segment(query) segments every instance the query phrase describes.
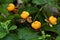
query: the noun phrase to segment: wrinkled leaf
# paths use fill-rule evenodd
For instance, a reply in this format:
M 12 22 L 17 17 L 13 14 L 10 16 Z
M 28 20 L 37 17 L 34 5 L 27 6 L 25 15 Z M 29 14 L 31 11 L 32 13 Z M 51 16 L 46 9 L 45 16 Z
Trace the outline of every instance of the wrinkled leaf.
M 32 0 L 32 3 L 34 3 L 38 5 L 41 5 L 47 3 L 47 1 L 45 0 Z
M 30 0 L 22 0 L 22 2 L 28 2 Z
M 2 28 L 6 29 L 7 32 L 8 30 L 8 25 L 9 25 L 11 20 L 9 20 L 5 22 L 1 22 L 0 25 Z
M 6 19 L 7 20 L 11 20 L 15 17 L 13 15 L 9 15 Z
M 6 36 L 6 33 L 2 32 L 0 32 L 0 38 L 2 38 Z
M 60 36 L 57 36 L 56 40 L 60 40 Z
M 34 3 L 38 5 L 42 5 L 48 3 L 46 4 L 51 4 L 51 5 L 55 3 L 55 0 L 32 0 L 32 3 Z
M 14 1 L 12 0 L 6 0 L 2 1 L 0 0 L 1 5 L 2 4 L 7 3 L 12 3 Z
M 11 33 L 9 34 L 5 37 L 6 38 L 0 39 L 1 40 L 18 40 L 18 36 L 17 38 L 16 34 Z
M 37 12 L 38 10 L 38 8 L 36 7 L 31 7 L 33 6 L 29 7 L 25 7 L 20 9 L 19 12 L 20 13 L 24 11 L 27 11 L 31 14 L 33 14 Z
M 31 28 L 27 27 L 23 28 L 20 28 L 18 31 L 18 35 L 19 39 L 30 40 L 35 40 L 33 39 L 38 40 L 38 36 L 39 38 L 38 33 L 39 32 L 34 32 Z
M 9 30 L 14 30 L 18 27 L 14 25 L 10 27 Z

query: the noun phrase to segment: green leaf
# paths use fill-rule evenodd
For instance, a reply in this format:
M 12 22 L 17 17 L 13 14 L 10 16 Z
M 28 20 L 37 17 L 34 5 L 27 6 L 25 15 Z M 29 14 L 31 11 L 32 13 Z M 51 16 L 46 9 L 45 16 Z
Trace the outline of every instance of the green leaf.
M 22 0 L 22 2 L 28 2 L 30 0 Z
M 1 38 L 5 37 L 7 33 L 1 32 L 0 33 L 0 38 Z
M 9 32 L 8 27 L 9 29 L 8 25 L 10 24 L 11 20 L 7 20 L 6 22 L 2 22 L 1 25 L 7 32 L 8 34 Z
M 56 40 L 60 40 L 60 36 L 57 36 Z
M 0 0 L 1 5 L 2 4 L 11 3 L 15 0 L 6 0 L 2 1 Z
M 27 11 L 31 14 L 33 14 L 37 12 L 39 10 L 37 9 L 39 8 L 35 7 L 30 6 L 32 7 L 27 6 L 25 7 L 20 9 L 19 12 L 20 13 L 24 11 Z
M 8 27 L 8 26 L 11 22 L 11 20 L 7 20 L 4 24 Z
M 15 17 L 13 15 L 9 15 L 6 19 L 7 20 L 11 20 Z
M 9 29 L 8 25 L 9 25 L 11 20 L 9 20 L 5 22 L 1 22 L 0 25 L 0 26 L 6 30 L 7 32 L 8 34 L 9 32 L 8 27 Z
M 15 0 L 5 0 L 5 3 L 11 3 Z
M 18 28 L 16 27 L 18 26 L 14 25 L 10 27 L 9 30 L 14 30 Z
M 9 13 L 7 9 L 8 4 L 4 4 L 0 6 L 0 10 L 1 14 L 9 15 Z
M 40 22 L 45 23 L 44 19 L 45 19 L 42 13 L 38 13 L 37 17 L 39 21 L 42 21 Z
M 0 24 L 0 32 L 6 32 L 6 31 L 3 27 L 2 28 Z
M 38 32 L 33 31 L 32 29 L 28 27 L 23 27 L 25 28 L 20 28 L 18 31 L 18 35 L 19 39 L 28 40 L 38 40 L 38 36 L 39 38 Z
M 4 3 L 5 2 L 0 0 L 0 4 Z
M 0 39 L 1 40 L 18 40 L 18 38 L 16 34 L 11 33 L 10 32 L 7 36 L 2 39 Z
M 0 38 L 2 38 L 6 36 L 7 34 L 6 30 L 2 27 L 1 28 L 1 23 L 0 26 Z
M 41 5 L 47 3 L 47 1 L 45 0 L 32 0 L 32 3 L 34 3 L 38 5 Z
M 14 14 L 15 19 L 16 18 L 20 18 L 20 15 L 18 14 Z
M 0 17 L 0 22 L 4 20 L 5 19 L 1 14 Z
M 38 5 L 42 5 L 47 3 L 48 4 L 54 4 L 55 2 L 55 0 L 32 0 L 32 3 L 34 3 Z

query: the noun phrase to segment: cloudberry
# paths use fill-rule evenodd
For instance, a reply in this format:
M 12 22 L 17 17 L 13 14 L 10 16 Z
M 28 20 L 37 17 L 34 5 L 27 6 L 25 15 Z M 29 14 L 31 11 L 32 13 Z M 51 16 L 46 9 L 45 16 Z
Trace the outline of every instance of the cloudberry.
M 33 29 L 37 29 L 41 28 L 41 22 L 37 21 L 36 21 L 31 24 L 31 25 Z
M 10 3 L 7 8 L 8 11 L 13 11 L 15 9 L 15 5 L 12 3 Z
M 25 19 L 29 16 L 29 12 L 25 11 L 23 11 L 21 15 L 20 14 L 21 18 Z
M 54 25 L 55 24 L 57 23 L 57 18 L 53 16 L 50 16 L 49 18 L 49 22 Z

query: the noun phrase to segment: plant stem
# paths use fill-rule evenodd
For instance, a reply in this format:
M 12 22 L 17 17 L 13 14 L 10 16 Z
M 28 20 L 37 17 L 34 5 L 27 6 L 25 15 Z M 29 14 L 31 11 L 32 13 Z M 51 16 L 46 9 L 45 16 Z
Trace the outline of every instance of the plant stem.
M 8 27 L 6 25 L 6 30 L 8 34 L 9 32 Z
M 40 12 L 42 11 L 43 7 L 41 7 L 35 17 L 33 21 L 35 21 L 37 16 L 39 13 Z
M 48 18 L 43 11 L 44 14 L 43 14 L 46 19 Z

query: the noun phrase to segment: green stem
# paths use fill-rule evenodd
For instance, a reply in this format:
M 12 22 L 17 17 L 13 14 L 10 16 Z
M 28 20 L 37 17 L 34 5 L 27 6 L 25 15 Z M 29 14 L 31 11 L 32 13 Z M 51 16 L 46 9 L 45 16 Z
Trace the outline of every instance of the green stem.
M 49 18 L 44 14 L 46 13 L 43 14 L 46 19 Z
M 6 27 L 6 30 L 8 34 L 9 32 L 8 27 Z
M 42 11 L 43 7 L 41 7 L 35 17 L 33 21 L 35 21 L 37 16 L 39 13 L 40 12 Z
M 46 25 L 47 24 L 49 23 L 44 23 L 42 26 Z

